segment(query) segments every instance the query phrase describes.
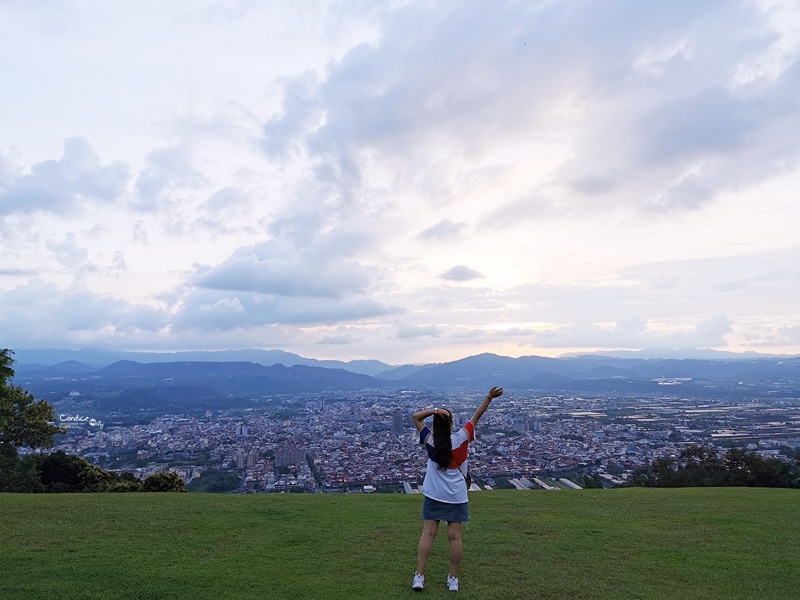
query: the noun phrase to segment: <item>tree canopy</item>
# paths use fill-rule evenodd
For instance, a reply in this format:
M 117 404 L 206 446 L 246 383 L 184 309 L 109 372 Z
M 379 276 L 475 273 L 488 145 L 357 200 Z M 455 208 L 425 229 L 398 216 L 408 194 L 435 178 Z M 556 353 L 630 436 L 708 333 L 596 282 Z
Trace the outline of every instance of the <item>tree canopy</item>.
M 731 448 L 723 456 L 719 456 L 717 449 L 707 445 L 685 447 L 677 458 L 660 458 L 634 472 L 630 481 L 633 486 L 660 487 L 687 487 L 740 486 L 763 487 L 800 487 L 800 465 L 787 463 L 771 457 L 765 458 L 754 452 L 739 448 Z
M 37 401 L 33 395 L 20 386 L 14 386 L 10 383 L 14 375 L 12 350 L 0 348 L 0 456 L 15 457 L 19 447 L 42 447 L 49 448 L 53 446 L 54 436 L 59 433 L 64 433 L 64 429 L 54 424 L 54 408 L 44 400 Z

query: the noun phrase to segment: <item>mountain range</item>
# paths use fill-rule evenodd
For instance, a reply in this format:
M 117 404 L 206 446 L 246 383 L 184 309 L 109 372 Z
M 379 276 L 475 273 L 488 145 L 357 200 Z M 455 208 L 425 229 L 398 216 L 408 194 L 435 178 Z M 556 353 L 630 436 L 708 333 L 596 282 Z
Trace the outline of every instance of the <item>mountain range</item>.
M 376 361 L 318 361 L 279 351 L 247 350 L 216 353 L 175 353 L 171 354 L 137 353 L 104 354 L 96 349 L 83 351 L 20 351 L 14 354 L 19 361 L 15 366 L 17 383 L 46 398 L 62 398 L 75 391 L 82 395 L 113 392 L 138 397 L 148 396 L 156 405 L 159 398 L 217 398 L 252 397 L 277 394 L 410 388 L 421 389 L 474 388 L 480 389 L 498 385 L 510 389 L 549 390 L 570 393 L 678 393 L 697 396 L 740 396 L 744 394 L 770 394 L 774 397 L 800 397 L 800 357 L 717 359 L 663 359 L 623 358 L 595 355 L 554 358 L 531 356 L 512 358 L 487 353 L 441 364 L 392 366 Z M 135 355 L 138 360 L 123 359 L 112 361 L 120 355 Z M 43 362 L 65 357 L 73 359 L 51 364 Z M 92 364 L 80 361 L 76 357 L 91 359 Z M 22 362 L 23 359 L 37 359 L 41 362 Z M 156 356 L 159 361 L 144 362 Z
M 321 360 L 305 358 L 298 355 L 280 350 L 245 349 L 241 350 L 165 352 L 140 352 L 108 350 L 95 348 L 85 348 L 80 350 L 42 349 L 14 350 L 14 357 L 17 362 L 14 370 L 21 372 L 41 369 L 47 366 L 76 362 L 91 367 L 100 368 L 122 360 L 144 363 L 185 362 L 250 362 L 268 366 L 280 364 L 286 366 L 303 365 L 346 370 L 367 375 L 374 375 L 391 369 L 391 366 L 376 360 L 356 360 L 347 362 L 332 360 Z

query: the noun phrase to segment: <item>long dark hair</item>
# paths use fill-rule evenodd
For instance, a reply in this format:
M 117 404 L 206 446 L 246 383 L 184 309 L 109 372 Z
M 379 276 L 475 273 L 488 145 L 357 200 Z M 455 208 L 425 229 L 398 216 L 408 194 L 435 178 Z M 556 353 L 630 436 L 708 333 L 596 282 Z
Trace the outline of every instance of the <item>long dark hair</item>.
M 440 470 L 447 470 L 451 461 L 452 451 L 451 435 L 452 423 L 452 415 L 449 410 L 443 409 L 448 413 L 445 415 L 440 412 L 434 415 L 433 424 L 433 431 L 435 460 Z

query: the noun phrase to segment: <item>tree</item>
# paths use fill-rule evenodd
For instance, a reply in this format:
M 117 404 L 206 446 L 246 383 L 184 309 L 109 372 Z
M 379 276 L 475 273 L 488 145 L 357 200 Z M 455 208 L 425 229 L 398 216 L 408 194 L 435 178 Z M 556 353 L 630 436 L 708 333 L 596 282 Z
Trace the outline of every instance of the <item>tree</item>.
M 678 459 L 681 466 L 679 470 L 680 478 L 678 485 L 687 487 L 696 486 L 718 486 L 723 485 L 725 480 L 724 465 L 718 458 L 716 448 L 705 444 L 698 446 L 689 446 L 682 450 Z
M 130 481 L 115 473 L 107 471 L 82 458 L 67 454 L 60 450 L 54 453 L 37 456 L 41 482 L 47 492 L 88 492 L 123 491 L 113 487 L 117 486 L 128 488 Z M 129 491 L 135 491 L 135 487 Z
M 738 448 L 730 448 L 721 460 L 717 455 L 717 450 L 710 445 L 686 447 L 677 459 L 669 458 L 659 458 L 635 471 L 629 481 L 631 485 L 653 487 L 731 486 L 784 487 L 800 487 L 800 468 L 772 457 L 764 458 L 757 453 Z
M 589 474 L 587 475 L 583 475 L 582 479 L 583 481 L 583 487 L 586 489 L 599 489 L 603 488 L 602 481 L 599 476 Z
M 17 456 L 10 457 L 0 455 L 0 492 L 25 493 L 38 492 L 42 492 L 46 491 L 40 480 L 40 474 L 38 467 L 37 455 L 32 455 L 20 460 Z
M 193 492 L 223 493 L 233 491 L 238 488 L 240 479 L 236 473 L 224 472 L 217 469 L 207 469 L 199 477 L 192 480 L 187 486 L 187 490 Z
M 146 492 L 185 492 L 185 482 L 177 473 L 171 472 L 164 472 L 151 475 L 145 478 L 141 491 Z
M 53 407 L 44 400 L 36 401 L 35 397 L 20 386 L 13 386 L 8 383 L 14 376 L 12 351 L 8 349 L 0 349 L 0 456 L 15 459 L 19 447 L 44 447 L 49 448 L 53 446 L 53 439 L 56 434 L 67 432 L 64 428 L 55 425 Z
M 0 492 L 67 492 L 138 491 L 143 483 L 130 473 L 121 475 L 107 471 L 81 458 L 60 451 L 49 454 L 36 454 L 20 459 L 17 450 L 22 447 L 53 447 L 55 434 L 66 433 L 66 429 L 55 425 L 53 407 L 44 400 L 36 401 L 35 397 L 22 387 L 8 384 L 14 375 L 12 351 L 8 349 L 0 349 Z

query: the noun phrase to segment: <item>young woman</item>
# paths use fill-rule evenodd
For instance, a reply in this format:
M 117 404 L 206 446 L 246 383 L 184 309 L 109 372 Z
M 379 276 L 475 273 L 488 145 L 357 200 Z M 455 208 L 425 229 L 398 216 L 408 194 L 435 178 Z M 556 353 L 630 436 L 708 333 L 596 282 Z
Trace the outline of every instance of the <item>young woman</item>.
M 422 590 L 424 586 L 424 571 L 441 521 L 447 521 L 448 528 L 450 572 L 447 579 L 449 591 L 458 591 L 458 571 L 462 557 L 462 523 L 468 522 L 467 472 L 468 444 L 475 439 L 475 427 L 493 399 L 502 395 L 503 388 L 493 387 L 465 426 L 457 432 L 453 432 L 453 417 L 449 410 L 442 408 L 428 409 L 414 413 L 412 417 L 420 436 L 420 443 L 426 446 L 429 458 L 422 490 L 424 496 L 422 516 L 424 523 L 423 531 L 418 545 L 417 566 L 412 585 L 413 590 Z M 433 432 L 423 421 L 433 414 Z

